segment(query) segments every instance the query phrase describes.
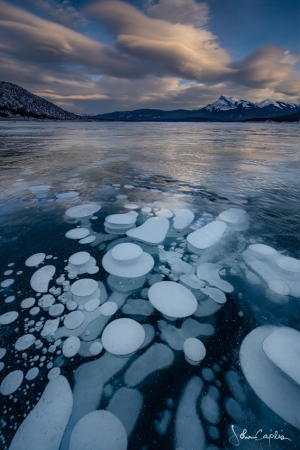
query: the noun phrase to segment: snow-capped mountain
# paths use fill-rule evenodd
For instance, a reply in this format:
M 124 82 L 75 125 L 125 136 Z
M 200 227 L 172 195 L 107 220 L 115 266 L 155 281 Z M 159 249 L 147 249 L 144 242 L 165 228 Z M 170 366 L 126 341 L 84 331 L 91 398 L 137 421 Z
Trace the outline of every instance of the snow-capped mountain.
M 66 111 L 52 103 L 40 97 L 33 94 L 19 86 L 8 82 L 0 82 L 0 117 L 15 118 L 33 118 L 40 119 L 63 120 L 71 120 L 78 119 L 80 116 Z
M 255 107 L 255 104 L 249 101 L 233 97 L 227 97 L 222 95 L 217 101 L 212 104 L 208 104 L 204 109 L 204 110 L 211 111 L 226 111 L 238 108 L 238 106 L 248 109 L 252 107 Z

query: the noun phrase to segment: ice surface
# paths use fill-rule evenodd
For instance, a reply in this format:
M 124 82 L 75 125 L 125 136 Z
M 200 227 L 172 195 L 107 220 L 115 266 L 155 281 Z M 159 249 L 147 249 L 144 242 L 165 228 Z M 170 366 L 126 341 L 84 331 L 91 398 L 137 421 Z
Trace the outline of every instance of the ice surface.
M 263 350 L 268 358 L 294 381 L 300 385 L 300 332 L 288 327 L 283 327 L 275 330 L 263 341 Z
M 113 321 L 109 323 L 104 330 L 102 336 L 102 344 L 105 349 L 110 353 L 114 355 L 128 355 L 134 352 L 140 348 L 144 341 L 145 337 L 145 332 L 142 326 L 137 322 L 131 319 L 126 318 L 122 318 Z
M 82 228 L 78 227 L 80 228 L 75 228 L 68 231 L 65 235 L 68 239 L 72 239 L 76 240 L 81 239 L 86 237 L 90 234 L 90 230 L 86 228 Z
M 191 211 L 187 209 L 172 209 L 172 213 L 173 212 L 175 216 L 173 220 L 173 225 L 175 229 L 175 230 L 180 231 L 184 230 L 194 219 L 194 213 Z
M 263 351 L 263 346 L 264 340 L 277 328 L 273 326 L 262 326 L 255 329 L 248 334 L 243 341 L 240 350 L 240 359 L 241 367 L 246 378 L 252 388 L 261 400 L 274 412 L 284 420 L 300 430 L 300 390 L 298 385 L 288 377 L 272 362 L 269 359 Z
M 130 436 L 136 423 L 141 411 L 143 404 L 143 397 L 141 393 L 137 390 L 124 387 L 116 391 L 107 408 L 107 410 L 113 414 L 121 421 L 125 428 L 127 435 Z
M 5 396 L 14 393 L 20 386 L 23 380 L 24 375 L 22 371 L 20 370 L 17 370 L 10 372 L 2 381 L 0 388 L 0 393 Z
M 157 343 L 152 345 L 149 349 L 136 360 L 133 363 L 129 368 L 125 374 L 124 379 L 127 385 L 132 387 L 137 385 L 144 381 L 149 375 L 160 370 L 165 369 L 172 365 L 174 358 L 174 354 L 170 348 L 163 344 Z
M 65 377 L 61 376 L 57 378 L 50 380 L 37 404 L 30 412 L 18 429 L 8 450 L 59 450 L 60 444 L 72 410 L 73 399 L 71 390 L 68 382 Z
M 90 216 L 97 212 L 101 209 L 100 205 L 96 203 L 87 203 L 81 205 L 75 206 L 67 210 L 65 213 L 68 217 L 78 219 Z
M 151 302 L 155 309 L 166 315 L 171 317 L 182 318 L 192 315 L 196 310 L 198 305 L 195 297 L 189 289 L 178 283 L 170 281 L 163 281 L 157 283 L 150 287 L 148 294 L 150 302 Z
M 156 218 L 151 218 L 147 220 L 144 224 L 134 229 L 127 231 L 128 236 L 143 242 L 150 244 L 157 244 L 155 245 L 161 244 L 164 240 L 166 236 L 169 229 L 169 220 L 164 217 L 154 217 Z
M 17 351 L 21 351 L 25 350 L 31 346 L 32 345 L 33 345 L 36 339 L 34 335 L 30 334 L 26 334 L 17 339 L 17 340 L 15 344 L 15 348 Z
M 104 410 L 97 410 L 99 411 L 94 411 L 81 418 L 74 428 L 70 440 L 69 450 L 95 450 L 100 445 L 102 450 L 127 450 L 127 437 L 125 429 L 120 420 L 114 415 L 108 411 Z
M 199 252 L 212 246 L 219 242 L 223 235 L 228 225 L 220 221 L 214 221 L 195 231 L 191 233 L 187 236 L 188 246 L 190 250 L 195 253 L 199 253 Z
M 107 272 L 113 275 L 125 278 L 133 278 L 143 276 L 150 272 L 154 265 L 154 261 L 152 256 L 142 250 L 140 246 L 130 243 L 122 243 L 115 246 L 105 254 L 102 260 L 102 265 Z
M 0 316 L 0 325 L 7 325 L 14 322 L 18 317 L 19 315 L 20 314 L 16 311 L 9 311 L 11 312 L 4 313 L 4 314 Z
M 185 388 L 176 412 L 175 427 L 175 447 L 177 450 L 180 448 L 187 450 L 204 450 L 206 447 L 205 435 L 203 427 L 197 413 L 197 401 L 203 387 L 203 383 L 201 379 L 197 377 L 194 377 L 190 379 Z
M 53 265 L 46 265 L 48 266 L 44 266 L 36 271 L 32 276 L 30 282 L 31 288 L 37 292 L 38 292 L 42 293 L 47 292 L 49 283 L 53 277 L 55 273 L 56 269 Z
M 29 267 L 37 266 L 43 262 L 46 256 L 46 254 L 44 253 L 37 253 L 31 256 L 25 261 L 25 265 Z
M 65 357 L 70 358 L 74 356 L 78 353 L 80 346 L 80 339 L 76 336 L 69 336 L 64 342 L 63 344 L 62 351 Z
M 183 346 L 183 350 L 186 357 L 191 360 L 195 362 L 199 362 L 204 359 L 204 358 L 206 354 L 206 350 L 204 344 L 198 339 L 192 337 L 185 340 Z

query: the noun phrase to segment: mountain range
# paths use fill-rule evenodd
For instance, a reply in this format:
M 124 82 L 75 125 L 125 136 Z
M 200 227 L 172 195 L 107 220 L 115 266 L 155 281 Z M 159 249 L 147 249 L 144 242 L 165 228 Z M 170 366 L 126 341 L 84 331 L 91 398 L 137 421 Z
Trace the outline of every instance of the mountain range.
M 126 121 L 130 122 L 143 121 L 193 121 L 197 122 L 210 121 L 245 121 L 249 120 L 262 121 L 266 120 L 285 121 L 299 121 L 299 105 L 292 103 L 272 100 L 268 99 L 257 103 L 233 97 L 227 97 L 222 95 L 217 101 L 200 109 L 194 110 L 176 109 L 178 110 L 167 111 L 156 109 L 140 109 L 132 111 L 122 111 L 96 115 L 80 115 L 68 112 L 48 101 L 38 96 L 33 94 L 21 87 L 8 82 L 0 82 L 0 117 L 16 119 L 23 118 L 29 119 L 68 120 L 119 121 Z

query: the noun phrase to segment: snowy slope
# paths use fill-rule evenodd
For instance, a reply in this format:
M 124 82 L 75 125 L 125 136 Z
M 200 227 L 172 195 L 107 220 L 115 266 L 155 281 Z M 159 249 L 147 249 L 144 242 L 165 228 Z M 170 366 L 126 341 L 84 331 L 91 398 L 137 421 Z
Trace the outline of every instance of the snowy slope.
M 0 117 L 17 118 L 35 118 L 61 120 L 73 120 L 80 117 L 75 114 L 67 112 L 50 102 L 40 97 L 33 94 L 19 86 L 8 82 L 0 82 Z
M 202 109 L 213 112 L 222 111 L 227 111 L 232 109 L 236 109 L 239 105 L 240 107 L 248 109 L 252 107 L 256 108 L 255 104 L 249 101 L 233 97 L 227 97 L 222 95 L 217 101 L 212 104 L 208 104 L 205 108 Z

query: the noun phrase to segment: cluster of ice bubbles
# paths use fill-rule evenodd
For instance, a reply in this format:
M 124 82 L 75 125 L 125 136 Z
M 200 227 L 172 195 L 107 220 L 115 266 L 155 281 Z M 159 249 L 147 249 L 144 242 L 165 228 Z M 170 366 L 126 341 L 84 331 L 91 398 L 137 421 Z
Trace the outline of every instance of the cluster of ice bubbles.
M 26 271 L 35 269 L 30 278 L 32 296 L 21 300 L 20 307 L 0 315 L 0 328 L 17 323 L 15 331 L 19 336 L 14 343 L 14 353 L 18 359 L 18 369 L 12 370 L 5 366 L 6 348 L 0 348 L 0 370 L 5 373 L 0 386 L 0 393 L 16 401 L 25 379 L 32 383 L 47 368 L 49 381 L 39 399 L 17 429 L 9 450 L 94 450 L 101 441 L 101 450 L 125 450 L 142 411 L 144 400 L 139 388 L 149 376 L 172 366 L 176 356 L 183 354 L 187 365 L 202 365 L 202 377 L 194 376 L 187 382 L 175 412 L 173 399 L 167 399 L 166 406 L 154 426 L 158 434 L 166 435 L 175 416 L 174 448 L 205 450 L 208 440 L 218 442 L 220 435 L 218 425 L 221 419 L 220 382 L 211 383 L 228 357 L 224 356 L 212 369 L 204 366 L 209 338 L 215 334 L 214 321 L 210 320 L 225 304 L 236 288 L 225 279 L 227 275 L 241 269 L 250 285 L 264 286 L 274 304 L 285 305 L 291 297 L 300 298 L 300 261 L 279 253 L 272 247 L 258 243 L 248 245 L 239 264 L 224 256 L 224 243 L 249 227 L 249 216 L 244 209 L 231 208 L 224 211 L 213 221 L 191 232 L 190 226 L 194 220 L 194 213 L 186 208 L 173 208 L 161 201 L 144 205 L 125 203 L 126 212 L 106 216 L 104 223 L 105 234 L 93 232 L 92 223 L 101 207 L 96 203 L 87 203 L 69 208 L 65 213 L 66 218 L 80 225 L 66 232 L 66 237 L 82 244 L 108 244 L 103 259 L 95 258 L 85 250 L 70 255 L 63 271 L 57 275 L 57 267 L 47 262 L 55 257 L 41 253 L 32 254 L 25 262 Z M 255 328 L 244 340 L 240 349 L 241 368 L 248 382 L 260 399 L 281 418 L 296 428 L 300 428 L 300 333 L 292 328 L 268 325 Z M 238 374 L 231 365 L 225 377 L 231 395 L 224 400 L 225 410 L 233 423 L 240 423 L 247 400 Z M 77 357 L 92 359 L 75 369 L 73 392 L 61 369 L 66 361 Z M 10 268 L 0 286 L 10 290 L 14 282 Z M 125 387 L 115 388 L 112 379 L 122 372 Z M 106 409 L 97 409 L 103 396 L 110 398 Z M 109 276 L 100 280 L 98 263 Z M 8 305 L 16 300 L 11 294 L 5 299 Z M 152 323 L 143 323 L 154 315 L 158 318 Z M 163 244 L 168 239 L 172 241 L 167 250 Z M 202 416 L 201 420 L 197 411 L 198 403 Z M 2 437 L 3 448 L 8 448 Z M 28 385 L 22 390 L 26 395 Z M 22 359 L 24 368 L 19 368 Z

